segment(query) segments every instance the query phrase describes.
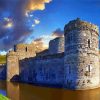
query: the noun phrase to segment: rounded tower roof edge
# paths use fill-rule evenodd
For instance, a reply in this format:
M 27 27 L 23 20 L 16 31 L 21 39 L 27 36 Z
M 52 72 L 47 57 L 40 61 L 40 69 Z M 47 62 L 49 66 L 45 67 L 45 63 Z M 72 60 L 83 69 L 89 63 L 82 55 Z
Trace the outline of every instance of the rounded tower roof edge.
M 78 28 L 89 29 L 96 31 L 98 34 L 99 32 L 99 27 L 96 25 L 86 21 L 84 21 L 79 18 L 78 18 L 74 20 L 72 20 L 67 24 L 65 25 L 64 30 L 65 32 L 68 31 Z

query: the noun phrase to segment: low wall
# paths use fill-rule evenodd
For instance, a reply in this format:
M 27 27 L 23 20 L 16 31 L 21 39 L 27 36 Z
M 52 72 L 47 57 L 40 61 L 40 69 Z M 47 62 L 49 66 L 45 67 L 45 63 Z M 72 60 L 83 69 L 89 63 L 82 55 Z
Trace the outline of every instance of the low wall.
M 21 60 L 19 65 L 20 67 L 19 66 L 20 70 L 20 78 L 22 82 L 33 83 L 45 84 L 50 85 L 62 85 L 63 81 L 64 73 L 63 74 L 64 70 L 64 60 L 63 56 L 64 58 L 63 54 L 55 54 L 57 55 L 52 55 L 40 57 L 27 59 Z

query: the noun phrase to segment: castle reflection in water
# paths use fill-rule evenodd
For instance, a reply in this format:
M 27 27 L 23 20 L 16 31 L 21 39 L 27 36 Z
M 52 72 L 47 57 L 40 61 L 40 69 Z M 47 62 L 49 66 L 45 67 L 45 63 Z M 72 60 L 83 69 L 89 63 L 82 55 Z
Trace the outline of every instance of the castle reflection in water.
M 23 84 L 15 83 L 7 82 L 9 83 L 4 82 L 0 82 L 0 89 L 6 92 L 6 96 L 12 100 L 100 100 L 100 88 L 96 89 L 94 89 L 83 91 L 78 90 L 80 91 L 67 90 L 61 89 L 48 88 L 42 87 Z

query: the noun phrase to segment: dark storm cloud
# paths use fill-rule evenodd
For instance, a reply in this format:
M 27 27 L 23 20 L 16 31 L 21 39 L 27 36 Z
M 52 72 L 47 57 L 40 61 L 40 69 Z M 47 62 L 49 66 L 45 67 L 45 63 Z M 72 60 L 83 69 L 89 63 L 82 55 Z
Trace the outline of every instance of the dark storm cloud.
M 1 40 L 3 41 L 0 41 L 0 45 L 2 42 L 2 45 L 0 46 L 0 50 L 7 50 L 13 46 L 15 44 L 23 41 L 24 39 L 22 38 L 30 34 L 32 30 L 28 29 L 30 28 L 26 26 L 25 21 L 26 17 L 25 16 L 25 6 L 27 2 L 26 0 L 0 0 L 0 12 L 1 10 L 0 18 L 2 18 L 0 21 L 0 40 Z M 7 23 L 7 21 L 3 19 L 5 18 L 6 18 L 6 17 L 12 20 L 13 21 L 13 25 L 10 29 L 5 27 L 4 27 Z M 6 16 L 7 11 L 8 12 L 11 14 L 8 16 Z

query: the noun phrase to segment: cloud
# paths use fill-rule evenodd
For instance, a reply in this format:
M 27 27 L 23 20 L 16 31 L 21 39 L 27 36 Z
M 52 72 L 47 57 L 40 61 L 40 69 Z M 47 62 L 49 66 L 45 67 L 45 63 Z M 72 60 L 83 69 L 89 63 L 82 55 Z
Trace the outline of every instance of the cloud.
M 8 18 L 4 18 L 5 22 L 6 22 L 3 27 L 6 29 L 8 28 L 12 28 L 13 26 L 13 22 Z
M 57 29 L 54 31 L 53 30 L 52 37 L 56 38 L 57 37 L 63 37 L 64 35 L 64 31 L 63 31 L 59 28 Z
M 48 40 L 49 41 L 55 38 L 60 37 L 64 37 L 64 31 L 59 28 L 57 28 L 57 29 L 53 31 L 50 35 L 43 35 L 40 37 L 44 40 Z
M 42 36 L 41 38 L 38 38 L 33 41 L 35 42 L 42 42 L 43 40 Z
M 55 30 L 49 35 L 43 35 L 33 41 L 33 43 L 37 44 L 37 45 L 41 44 L 43 49 L 47 49 L 49 46 L 49 41 L 55 39 L 53 38 L 62 37 L 64 36 L 64 32 L 59 28 Z
M 40 23 L 40 20 L 36 19 L 34 19 L 34 21 L 32 25 L 33 28 Z
M 45 3 L 49 3 L 51 1 L 49 0 L 0 0 L 0 50 L 6 50 L 6 51 L 13 47 L 14 45 L 19 43 L 25 41 L 26 38 L 31 35 L 31 34 L 34 30 L 33 31 L 33 27 L 40 23 L 41 22 L 37 19 L 34 20 L 34 16 L 29 14 L 31 12 L 29 11 L 41 10 L 45 9 Z M 33 22 L 35 23 L 32 23 Z
M 26 9 L 27 11 L 36 10 L 44 10 L 45 8 L 45 3 L 48 3 L 52 0 L 29 0 L 29 2 L 27 4 Z
M 40 22 L 40 20 L 36 19 L 34 20 L 35 24 L 39 24 Z
M 32 42 L 36 47 L 36 49 L 37 53 L 42 51 L 48 48 L 48 44 L 47 46 L 44 42 L 44 38 L 41 37 L 36 39 Z

